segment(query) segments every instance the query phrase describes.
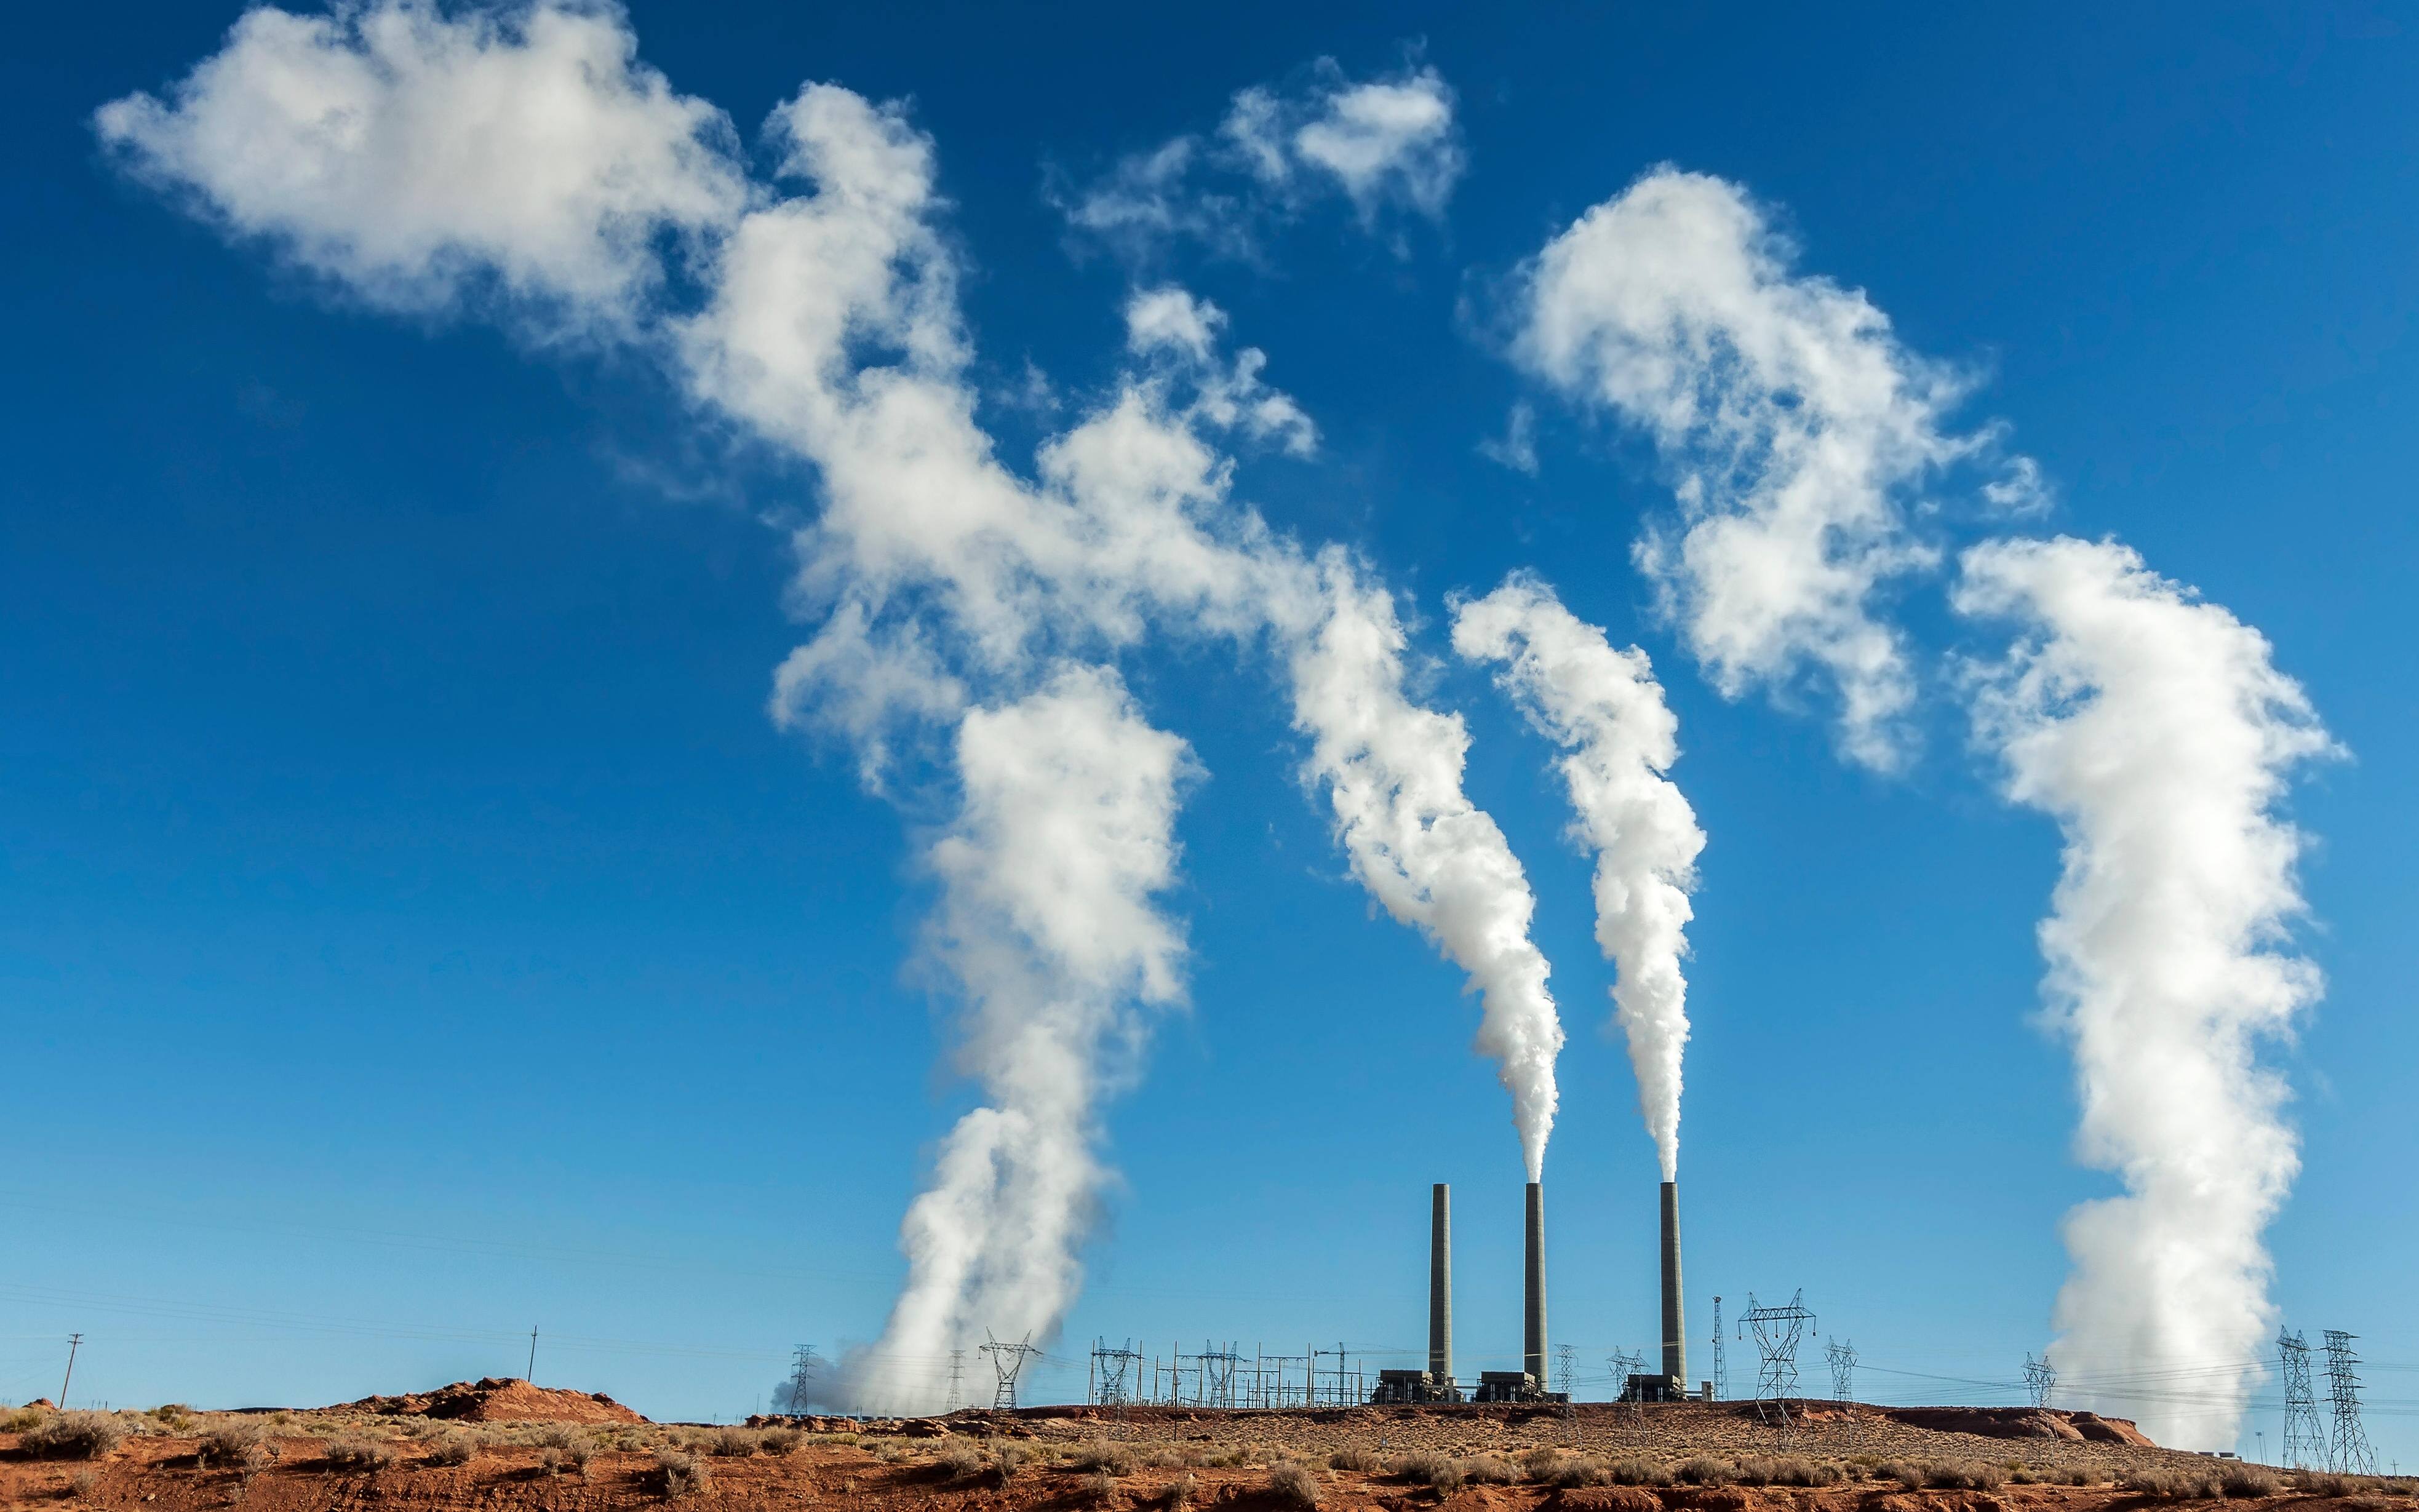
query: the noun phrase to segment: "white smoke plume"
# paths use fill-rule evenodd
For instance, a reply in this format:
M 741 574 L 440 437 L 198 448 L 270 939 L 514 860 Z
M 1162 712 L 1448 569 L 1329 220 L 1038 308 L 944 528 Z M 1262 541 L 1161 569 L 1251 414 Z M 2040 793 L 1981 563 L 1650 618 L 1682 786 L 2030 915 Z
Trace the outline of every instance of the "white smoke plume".
M 2072 1045 L 2082 1110 L 2078 1155 L 2121 1179 L 2124 1195 L 2079 1206 L 2064 1224 L 2074 1270 L 2057 1300 L 2053 1352 L 2064 1392 L 2137 1416 L 2160 1443 L 2231 1444 L 2273 1315 L 2265 1291 L 2272 1266 L 2260 1238 L 2298 1170 L 2297 1139 L 2282 1115 L 2286 1083 L 2256 1058 L 2260 1041 L 2284 1036 L 2322 988 L 2317 968 L 2291 952 L 2287 926 L 2303 910 L 2294 871 L 2304 839 L 2278 811 L 2293 766 L 2332 748 L 2301 687 L 2274 668 L 2267 640 L 2226 611 L 2152 572 L 2125 546 L 2064 539 L 1992 542 L 1965 552 L 1954 604 L 1964 614 L 2014 620 L 2021 637 L 2007 659 L 1978 672 L 1976 733 L 2005 764 L 2007 795 L 2054 817 L 2065 841 L 2062 874 L 2041 934 L 2050 1016 Z M 2219 1363 L 2247 1366 L 2186 1397 L 2127 1387 Z
M 1597 943 L 1617 972 L 1612 996 L 1639 1088 L 1641 1114 L 1656 1148 L 1663 1180 L 1676 1180 L 1683 1059 L 1689 1030 L 1684 969 L 1695 862 L 1706 840 L 1691 808 L 1668 773 L 1678 757 L 1677 724 L 1643 651 L 1614 649 L 1602 629 L 1574 616 L 1541 579 L 1518 574 L 1487 596 L 1455 605 L 1453 644 L 1464 658 L 1504 664 L 1501 679 L 1532 726 L 1568 750 L 1559 764 L 1577 818 L 1574 831 L 1597 856 L 1594 881 Z
M 1932 565 L 1936 555 L 1907 532 L 1903 495 L 1934 470 L 1982 444 L 1947 433 L 1943 416 L 1964 391 L 1948 371 L 1905 352 L 1864 294 L 1793 270 L 1794 250 L 1737 185 L 1664 167 L 1587 212 L 1545 246 L 1528 272 L 1515 354 L 1524 365 L 1565 393 L 1604 406 L 1651 437 L 1675 472 L 1685 517 L 1678 533 L 1650 529 L 1635 555 L 1718 688 L 1733 698 L 1756 684 L 1784 686 L 1810 665 L 1838 687 L 1841 745 L 1859 763 L 1888 769 L 1903 759 L 1898 722 L 1917 689 L 1903 635 L 1875 613 L 1872 599 L 1887 579 Z
M 1470 801 L 1461 786 L 1468 734 L 1461 717 L 1421 708 L 1402 696 L 1404 638 L 1389 594 L 1365 583 L 1341 553 L 1330 551 L 1318 563 L 1324 593 L 1322 619 L 1289 649 L 1296 725 L 1313 739 L 1309 768 L 1328 788 L 1339 832 L 1360 880 L 1396 919 L 1421 928 L 1467 973 L 1484 1006 L 1477 1049 L 1501 1062 L 1500 1079 L 1511 1093 L 1529 1180 L 1538 1181 L 1558 1101 L 1553 1064 L 1564 1039 L 1547 983 L 1548 963 L 1529 938 L 1534 901 L 1522 870 L 1496 823 Z
M 943 887 L 931 949 L 964 999 L 965 1060 L 987 1098 L 952 1134 L 901 1234 L 911 1271 L 881 1343 L 850 1362 L 849 1404 L 899 1412 L 940 1405 L 939 1354 L 985 1328 L 1048 1338 L 1071 1297 L 1101 1179 L 1096 1111 L 1131 1072 L 1147 1010 L 1179 999 L 1180 938 L 1155 904 L 1175 860 L 1171 822 L 1184 747 L 1146 724 L 1104 662 L 1154 629 L 1265 646 L 1290 681 L 1292 710 L 1356 872 L 1395 917 L 1421 928 L 1468 971 L 1484 1002 L 1480 1047 L 1501 1057 L 1533 1173 L 1553 1115 L 1551 1056 L 1561 1035 L 1527 926 L 1532 896 L 1502 834 L 1460 792 L 1463 727 L 1408 700 L 1392 599 L 1333 550 L 1313 558 L 1227 498 L 1230 463 L 1209 440 L 1221 431 L 1301 455 L 1317 445 L 1307 415 L 1263 381 L 1259 352 L 1216 353 L 1221 314 L 1173 290 L 1140 295 L 1127 313 L 1136 371 L 1017 475 L 978 424 L 954 257 L 938 230 L 933 147 L 903 116 L 835 85 L 809 85 L 770 118 L 776 183 L 750 182 L 726 120 L 641 67 L 619 13 L 557 4 L 454 21 L 410 0 L 387 0 L 314 21 L 256 9 L 164 101 L 138 94 L 102 108 L 95 124 L 127 168 L 311 271 L 372 299 L 439 310 L 485 305 L 543 336 L 569 327 L 660 354 L 695 403 L 813 465 L 821 507 L 794 534 L 797 599 L 824 621 L 776 675 L 773 717 L 847 736 L 870 788 L 893 784 L 917 754 L 947 772 L 964 807 L 930 858 Z M 276 177 L 287 162 L 308 162 L 312 192 Z

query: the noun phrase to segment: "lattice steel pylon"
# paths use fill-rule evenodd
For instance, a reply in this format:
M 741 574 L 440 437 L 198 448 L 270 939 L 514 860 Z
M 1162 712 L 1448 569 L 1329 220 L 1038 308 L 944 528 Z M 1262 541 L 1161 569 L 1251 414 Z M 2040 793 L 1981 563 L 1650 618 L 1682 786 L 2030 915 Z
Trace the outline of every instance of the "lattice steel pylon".
M 1017 1406 L 1017 1380 L 1026 1360 L 1041 1351 L 1029 1344 L 1029 1334 L 1014 1344 L 1004 1343 L 991 1337 L 987 1330 L 985 1343 L 978 1350 L 992 1360 L 996 1378 L 994 1406 L 995 1410 L 1014 1411 Z
M 1742 1333 L 1752 1332 L 1761 1356 L 1756 1401 L 1760 1419 L 1769 1424 L 1786 1425 L 1789 1420 L 1788 1401 L 1797 1395 L 1796 1353 L 1808 1325 L 1814 1320 L 1815 1314 L 1803 1306 L 1801 1288 L 1787 1305 L 1760 1306 L 1750 1292 L 1749 1306 L 1738 1322 Z
M 788 1384 L 788 1412 L 798 1416 L 807 1413 L 811 1377 L 820 1361 L 812 1345 L 801 1344 L 793 1350 L 793 1375 Z
M 1711 1381 L 1716 1399 L 1728 1399 L 1726 1362 L 1720 1295 L 1715 1295 L 1713 1312 L 1714 1328 L 1711 1357 Z
M 1234 1378 L 1240 1360 L 1239 1350 L 1232 1342 L 1222 1351 L 1205 1340 L 1204 1351 L 1198 1358 L 1201 1373 L 1200 1406 L 1232 1409 L 1237 1406 Z
M 1826 1343 L 1826 1353 L 1831 1376 L 1833 1400 L 1842 1403 L 1852 1403 L 1854 1399 L 1854 1374 L 1858 1356 L 1852 1342 L 1833 1338 Z
M 2359 1381 L 2353 1367 L 2361 1362 L 2350 1347 L 2355 1335 L 2340 1330 L 2327 1330 L 2324 1335 L 2333 1416 L 2333 1446 L 2328 1467 L 2342 1473 L 2377 1474 L 2374 1454 L 2365 1433 L 2360 1413 Z
M 1097 1338 L 1091 1353 L 1091 1365 L 1089 1400 L 1094 1405 L 1124 1407 L 1130 1398 L 1129 1372 L 1141 1357 L 1130 1338 L 1122 1348 L 1107 1348 L 1104 1339 Z
M 2326 1435 L 2317 1412 L 2309 1350 L 2304 1337 L 2298 1330 L 2288 1335 L 2281 1330 L 2277 1341 L 2285 1396 L 2285 1423 L 2280 1458 L 2285 1468 L 2310 1469 L 2325 1464 L 2329 1458 Z
M 953 1412 L 963 1404 L 963 1348 L 954 1348 L 950 1350 L 947 1411 Z
M 2045 1409 L 2049 1407 L 2057 1379 L 2056 1369 L 2046 1358 L 2037 1360 L 2027 1351 L 2024 1370 L 2027 1393 L 2035 1409 Z
M 1634 1425 L 1642 1422 L 1642 1406 L 1639 1397 L 1629 1390 L 1633 1377 L 1643 1373 L 1646 1358 L 1644 1350 L 1633 1352 L 1616 1350 L 1607 1360 L 1615 1379 L 1617 1399 L 1629 1405 L 1629 1417 Z

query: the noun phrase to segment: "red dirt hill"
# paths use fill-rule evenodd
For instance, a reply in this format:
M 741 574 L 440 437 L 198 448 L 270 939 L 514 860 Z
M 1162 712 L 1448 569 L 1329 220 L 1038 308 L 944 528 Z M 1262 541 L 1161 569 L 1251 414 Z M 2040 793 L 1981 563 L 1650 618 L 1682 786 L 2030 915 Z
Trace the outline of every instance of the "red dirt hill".
M 470 1422 L 547 1421 L 578 1424 L 643 1424 L 650 1421 L 605 1395 L 539 1387 L 520 1379 L 485 1378 L 475 1382 L 456 1382 L 431 1392 L 392 1396 L 372 1396 L 331 1409 L 390 1416 L 410 1415 Z

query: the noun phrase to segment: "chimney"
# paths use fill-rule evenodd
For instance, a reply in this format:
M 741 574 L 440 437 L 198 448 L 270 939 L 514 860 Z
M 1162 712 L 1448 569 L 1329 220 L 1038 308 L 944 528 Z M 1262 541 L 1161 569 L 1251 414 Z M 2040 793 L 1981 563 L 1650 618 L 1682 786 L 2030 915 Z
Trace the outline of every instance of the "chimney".
M 1525 1268 L 1523 1370 L 1534 1378 L 1535 1384 L 1542 1389 L 1548 1381 L 1544 1244 L 1544 1224 L 1541 1183 L 1530 1182 L 1526 1188 L 1526 1261 Z
M 1449 1184 L 1437 1182 L 1432 1189 L 1432 1227 L 1430 1273 L 1428 1371 L 1433 1381 L 1441 1387 L 1452 1379 L 1452 1334 Z
M 1664 1181 L 1660 1187 L 1660 1257 L 1662 1351 L 1662 1375 L 1684 1385 L 1687 1378 L 1682 1299 L 1682 1274 L 1676 1181 Z

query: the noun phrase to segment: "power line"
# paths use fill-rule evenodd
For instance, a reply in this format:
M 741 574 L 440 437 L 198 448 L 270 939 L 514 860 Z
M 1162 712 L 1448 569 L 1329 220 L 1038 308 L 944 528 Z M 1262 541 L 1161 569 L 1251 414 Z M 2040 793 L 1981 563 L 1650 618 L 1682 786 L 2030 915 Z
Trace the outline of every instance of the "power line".
M 2037 1361 L 2027 1350 L 2024 1370 L 2026 1389 L 2035 1409 L 2047 1409 L 2057 1381 L 2057 1373 L 2046 1357 Z

